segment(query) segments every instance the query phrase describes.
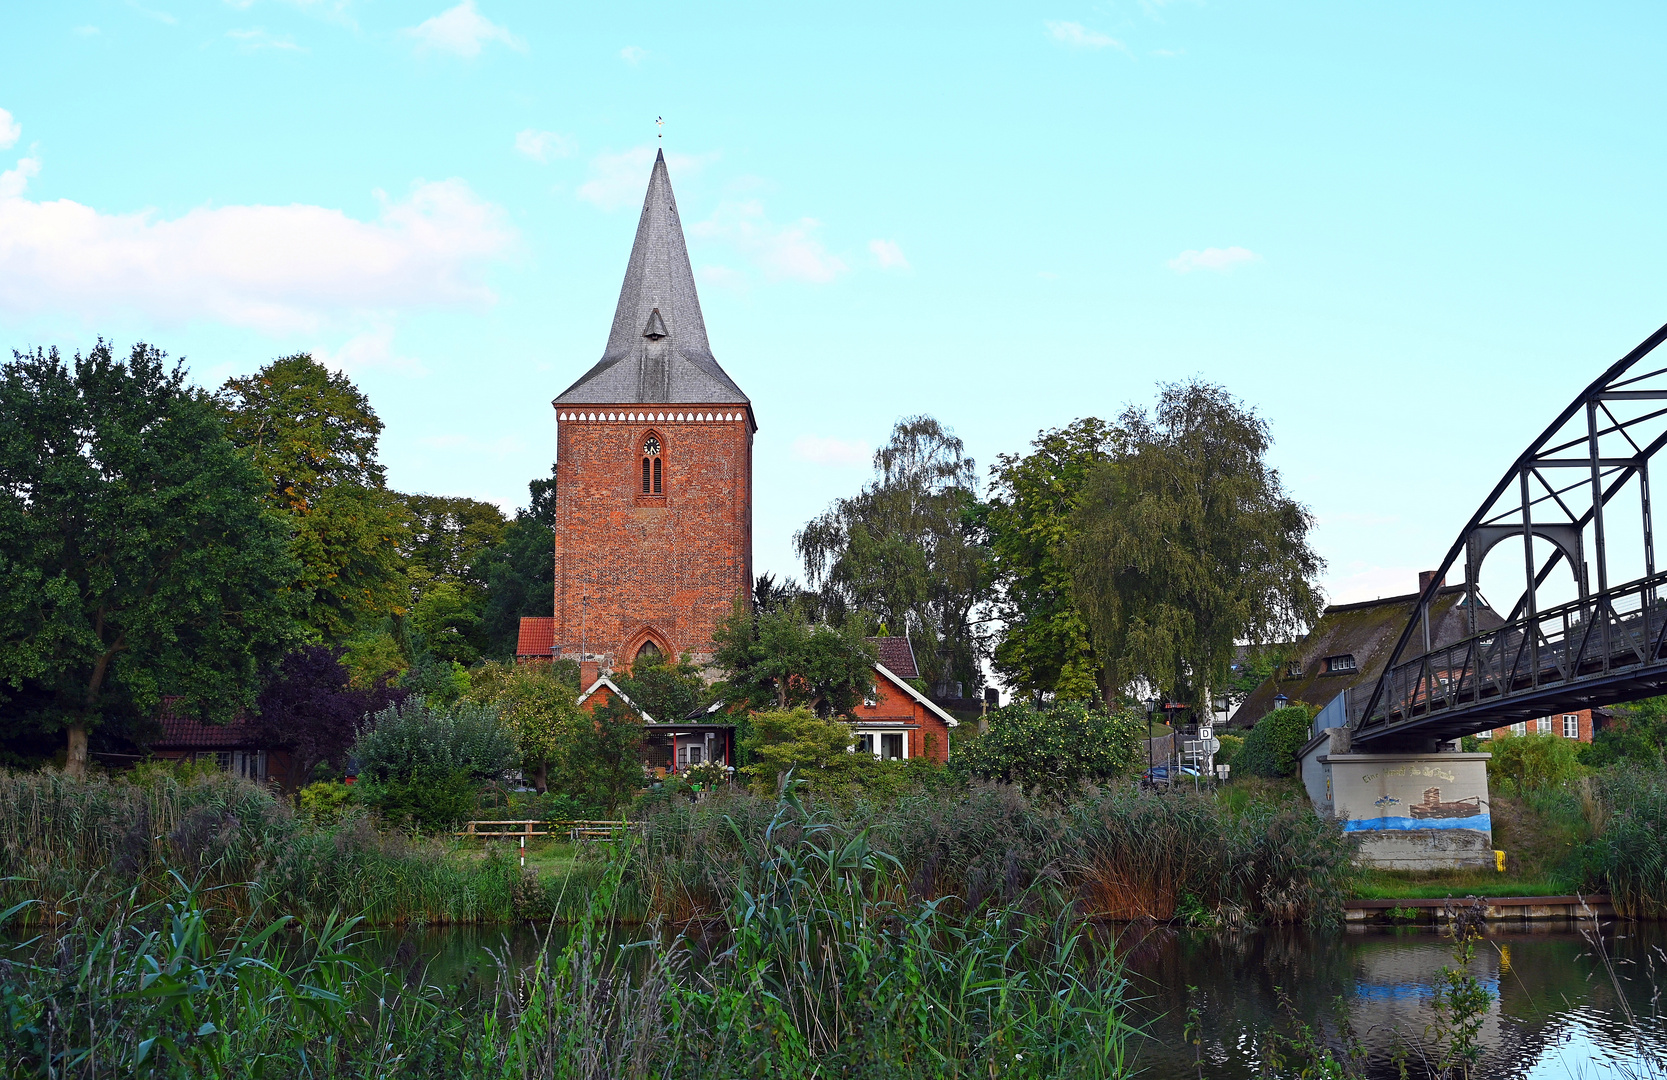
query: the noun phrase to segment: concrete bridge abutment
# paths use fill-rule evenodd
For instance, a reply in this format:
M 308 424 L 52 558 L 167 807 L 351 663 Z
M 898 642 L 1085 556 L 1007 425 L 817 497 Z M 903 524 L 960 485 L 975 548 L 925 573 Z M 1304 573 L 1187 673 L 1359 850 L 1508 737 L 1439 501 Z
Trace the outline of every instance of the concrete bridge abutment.
M 1359 859 L 1364 865 L 1395 870 L 1430 870 L 1495 867 L 1486 764 L 1492 755 L 1437 747 L 1355 752 L 1346 726 L 1323 729 L 1299 753 L 1302 779 L 1318 813 L 1341 820 L 1346 831 L 1361 840 Z

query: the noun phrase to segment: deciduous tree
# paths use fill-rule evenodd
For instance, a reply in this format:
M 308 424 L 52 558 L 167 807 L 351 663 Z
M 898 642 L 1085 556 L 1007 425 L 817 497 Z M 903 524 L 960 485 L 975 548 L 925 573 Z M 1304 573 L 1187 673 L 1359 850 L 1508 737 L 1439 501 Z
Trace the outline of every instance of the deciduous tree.
M 283 518 L 262 500 L 269 484 L 229 439 L 212 399 L 186 385 L 183 365 L 168 366 L 161 351 L 141 343 L 123 361 L 103 342 L 66 364 L 56 351 L 18 354 L 0 372 L 0 587 L 0 691 L 8 728 L 68 732 L 67 770 L 78 775 L 85 770 L 88 731 L 124 709 L 152 715 L 166 694 L 177 712 L 221 723 L 254 704 L 262 666 L 287 650 L 301 635 L 290 586 L 298 575 Z
M 530 505 L 517 511 L 515 518 L 505 526 L 497 542 L 474 557 L 473 577 L 485 583 L 486 599 L 481 614 L 479 633 L 484 655 L 503 660 L 515 655 L 521 618 L 553 615 L 554 578 L 553 535 L 555 482 L 554 465 L 550 476 L 529 482 Z
M 547 789 L 550 768 L 563 768 L 576 740 L 582 739 L 581 725 L 589 725 L 592 719 L 579 708 L 576 665 L 547 662 L 510 663 L 489 662 L 470 671 L 470 699 L 497 707 L 515 740 L 523 767 L 541 793 Z
M 960 439 L 930 416 L 915 416 L 898 422 L 888 443 L 874 454 L 876 477 L 855 496 L 839 500 L 793 537 L 811 585 L 821 591 L 825 610 L 836 621 L 847 612 L 867 612 L 882 620 L 890 633 L 910 635 L 927 681 L 955 680 L 974 687 L 981 681 L 979 660 L 984 651 L 984 608 L 991 594 L 991 564 L 983 538 L 983 507 L 977 500 L 975 466 Z
M 318 764 L 328 760 L 340 766 L 357 730 L 369 716 L 403 700 L 405 692 L 382 681 L 362 689 L 352 687 L 349 670 L 341 663 L 340 650 L 312 644 L 290 653 L 273 669 L 256 701 L 254 724 L 265 746 L 287 750 L 291 759 L 285 786 L 295 790 L 305 784 Z
M 1102 421 L 1088 417 L 1038 435 L 1029 455 L 1001 455 L 991 471 L 991 494 L 987 521 L 999 599 L 995 608 L 1004 629 L 992 656 L 995 668 L 1017 692 L 1081 700 L 1092 699 L 1106 679 L 1078 601 L 1068 555 L 1074 532 L 1073 518 L 1093 469 L 1107 458 L 1108 429 Z
M 789 605 L 755 614 L 745 598 L 738 598 L 729 616 L 720 622 L 714 634 L 715 661 L 726 677 L 716 693 L 731 707 L 745 709 L 808 707 L 818 715 L 847 714 L 873 690 L 873 665 L 878 661 L 874 646 L 865 639 L 865 619 L 852 616 L 840 627 L 811 622 L 798 605 Z
M 377 441 L 383 426 L 366 399 L 345 375 L 331 372 L 305 353 L 275 360 L 250 377 L 227 380 L 218 397 L 228 434 L 267 480 L 267 500 L 291 519 L 291 551 L 300 569 L 290 588 L 301 600 L 303 617 L 317 639 L 332 643 L 344 640 L 365 622 L 404 608 L 407 594 L 399 547 L 407 532 L 407 514 L 396 496 L 386 489 L 384 472 L 377 460 Z
M 1284 492 L 1279 474 L 1266 463 L 1270 437 L 1266 422 L 1215 384 L 1196 381 L 1163 385 L 1154 414 L 1133 406 L 1121 417 L 1108 460 L 1093 468 L 1075 515 L 1069 562 L 1077 597 L 1104 668 L 1102 692 L 1107 701 L 1139 681 L 1201 709 L 1208 689 L 1227 685 L 1236 642 L 1264 644 L 1295 639 L 1318 615 L 1322 596 L 1315 581 L 1324 563 L 1308 544 L 1311 514 Z

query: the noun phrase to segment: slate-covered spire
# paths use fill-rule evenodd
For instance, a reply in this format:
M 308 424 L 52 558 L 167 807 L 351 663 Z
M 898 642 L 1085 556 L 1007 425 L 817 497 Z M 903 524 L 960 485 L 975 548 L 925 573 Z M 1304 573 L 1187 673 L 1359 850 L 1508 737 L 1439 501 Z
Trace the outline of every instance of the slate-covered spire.
M 748 398 L 720 367 L 711 352 L 663 152 L 655 162 L 604 356 L 594 367 L 554 400 L 554 404 L 673 403 L 749 404 Z

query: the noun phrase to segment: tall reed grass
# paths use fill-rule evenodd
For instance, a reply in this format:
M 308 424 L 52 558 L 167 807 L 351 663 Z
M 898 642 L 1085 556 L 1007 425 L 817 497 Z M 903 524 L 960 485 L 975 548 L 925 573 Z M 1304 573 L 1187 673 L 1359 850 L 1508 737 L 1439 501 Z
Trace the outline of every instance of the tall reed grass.
M 759 834 L 741 839 L 747 884 L 728 898 L 727 930 L 704 955 L 682 938 L 652 932 L 623 949 L 606 944 L 631 859 L 622 851 L 598 881 L 565 948 L 541 950 L 525 965 L 500 957 L 484 988 L 432 986 L 419 968 L 386 970 L 369 962 L 351 922 L 328 918 L 312 933 L 246 919 L 224 936 L 211 932 L 212 893 L 173 875 L 167 898 L 123 907 L 108 923 L 81 918 L 57 937 L 14 946 L 0 963 L 0 1073 L 83 1079 L 123 1076 L 708 1078 L 775 1077 L 1121 1077 L 1132 1071 L 1123 979 L 1115 964 L 1086 954 L 1074 921 L 1038 919 L 1021 905 L 992 907 L 977 920 L 952 919 L 936 903 L 913 900 L 898 862 L 874 848 L 865 830 L 849 831 L 788 797 L 775 806 Z
M 1596 778 L 1597 798 L 1584 806 L 1598 833 L 1588 847 L 1588 869 L 1606 882 L 1616 910 L 1631 917 L 1660 918 L 1667 914 L 1667 808 L 1667 769 L 1621 766 L 1604 770 Z
M 262 911 L 316 922 L 335 910 L 353 910 L 372 922 L 486 923 L 550 916 L 564 883 L 573 899 L 582 896 L 585 883 L 542 882 L 523 872 L 508 850 L 464 851 L 449 843 L 378 829 L 363 815 L 320 827 L 301 819 L 264 788 L 221 773 L 183 780 L 153 773 L 140 782 L 80 781 L 52 772 L 0 772 L 0 879 L 0 905 L 37 899 L 24 916 L 34 921 L 70 918 L 82 907 L 92 914 L 126 902 L 130 894 L 149 901 L 169 892 L 174 874 L 207 889 L 205 903 L 228 918 Z M 601 869 L 585 868 L 579 875 L 594 881 Z
M 874 849 L 896 862 L 909 896 L 970 915 L 992 906 L 1023 905 L 1034 913 L 1059 912 L 1073 905 L 1100 918 L 1168 920 L 1181 913 L 1200 921 L 1335 922 L 1355 876 L 1354 845 L 1336 823 L 1321 820 L 1306 804 L 1264 795 L 1230 807 L 1206 792 L 1154 792 L 1120 785 L 1062 811 L 1031 803 L 1012 787 L 976 786 L 966 791 L 917 794 L 889 804 L 816 803 L 818 813 L 847 831 L 864 829 Z M 662 808 L 647 817 L 645 837 L 628 876 L 644 909 L 678 921 L 719 917 L 734 889 L 751 887 L 749 856 L 767 828 L 778 827 L 768 800 L 742 794 Z

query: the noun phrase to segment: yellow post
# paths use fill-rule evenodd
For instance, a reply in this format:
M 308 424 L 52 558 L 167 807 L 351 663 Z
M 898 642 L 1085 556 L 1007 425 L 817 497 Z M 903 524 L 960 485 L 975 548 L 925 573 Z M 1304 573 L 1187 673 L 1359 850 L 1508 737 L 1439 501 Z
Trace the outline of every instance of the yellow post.
M 1504 873 L 1506 870 L 1506 853 L 1501 850 L 1495 850 L 1494 853 L 1496 861 L 1496 868 L 1498 872 Z

